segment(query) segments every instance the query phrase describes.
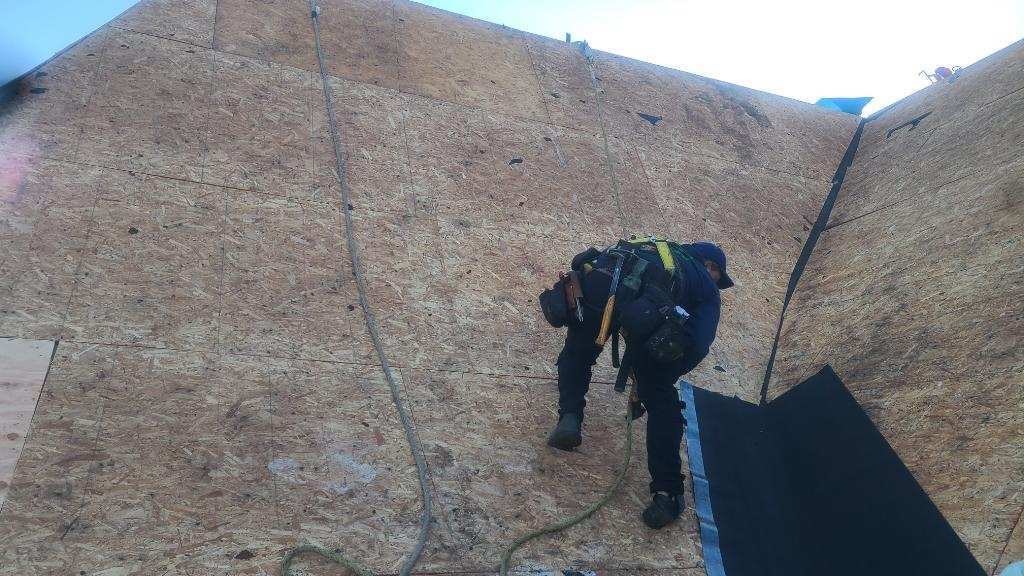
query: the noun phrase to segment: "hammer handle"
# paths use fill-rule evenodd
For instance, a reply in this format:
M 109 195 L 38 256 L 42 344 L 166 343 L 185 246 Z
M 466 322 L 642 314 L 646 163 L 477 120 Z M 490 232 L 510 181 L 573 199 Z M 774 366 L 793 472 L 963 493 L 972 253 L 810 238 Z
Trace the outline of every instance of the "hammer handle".
M 615 303 L 615 296 L 613 293 L 608 299 L 604 309 L 599 333 L 595 341 L 598 346 L 604 346 L 608 338 L 613 311 Z

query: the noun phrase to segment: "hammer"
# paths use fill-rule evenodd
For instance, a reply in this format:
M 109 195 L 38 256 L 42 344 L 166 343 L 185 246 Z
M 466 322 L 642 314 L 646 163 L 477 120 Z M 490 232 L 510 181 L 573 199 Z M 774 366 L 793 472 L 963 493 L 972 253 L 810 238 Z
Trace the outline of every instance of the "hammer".
M 617 259 L 609 289 L 609 296 L 605 305 L 601 322 L 600 330 L 595 342 L 598 346 L 603 347 L 608 338 L 615 304 L 616 295 L 619 283 L 624 260 L 624 255 L 620 253 L 609 250 L 609 253 Z

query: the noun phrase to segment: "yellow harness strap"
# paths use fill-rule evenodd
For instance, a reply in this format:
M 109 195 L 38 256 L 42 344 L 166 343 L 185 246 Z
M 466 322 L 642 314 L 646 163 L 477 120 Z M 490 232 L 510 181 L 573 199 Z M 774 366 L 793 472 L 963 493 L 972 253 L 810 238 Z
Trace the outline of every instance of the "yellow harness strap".
M 666 271 L 670 274 L 674 273 L 675 265 L 673 256 L 666 241 L 662 240 L 656 240 L 655 243 L 664 267 Z
M 664 269 L 670 274 L 674 274 L 675 264 L 674 258 L 667 242 L 652 235 L 645 237 L 634 234 L 630 238 L 628 242 L 635 244 L 640 244 L 653 243 L 656 247 L 662 262 Z

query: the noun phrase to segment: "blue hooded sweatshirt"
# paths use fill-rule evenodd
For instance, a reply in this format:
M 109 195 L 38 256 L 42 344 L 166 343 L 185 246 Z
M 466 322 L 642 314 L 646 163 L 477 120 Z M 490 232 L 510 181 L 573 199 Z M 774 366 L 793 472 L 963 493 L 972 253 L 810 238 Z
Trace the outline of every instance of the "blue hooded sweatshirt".
M 682 365 L 683 373 L 691 371 L 706 357 L 715 338 L 720 317 L 721 305 L 719 288 L 712 279 L 702 261 L 695 257 L 686 259 L 676 259 L 677 273 L 680 279 L 678 288 L 673 295 L 677 303 L 683 307 L 690 315 L 689 320 L 682 326 L 689 344 L 687 351 L 679 361 Z M 687 249 L 687 245 L 682 246 Z

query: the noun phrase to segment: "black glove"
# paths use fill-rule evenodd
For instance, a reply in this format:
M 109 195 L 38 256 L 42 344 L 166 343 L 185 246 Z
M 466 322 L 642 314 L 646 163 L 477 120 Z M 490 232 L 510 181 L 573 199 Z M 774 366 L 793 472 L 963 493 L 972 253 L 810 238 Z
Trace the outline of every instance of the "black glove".
M 597 258 L 602 253 L 594 247 L 590 247 L 586 250 L 576 255 L 571 262 L 571 269 L 578 271 L 582 269 L 584 263 L 590 262 Z

